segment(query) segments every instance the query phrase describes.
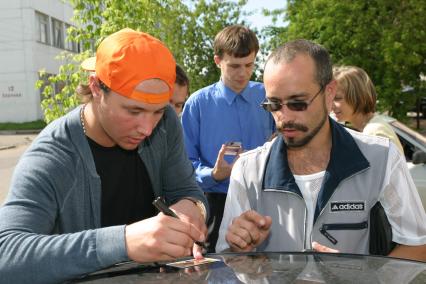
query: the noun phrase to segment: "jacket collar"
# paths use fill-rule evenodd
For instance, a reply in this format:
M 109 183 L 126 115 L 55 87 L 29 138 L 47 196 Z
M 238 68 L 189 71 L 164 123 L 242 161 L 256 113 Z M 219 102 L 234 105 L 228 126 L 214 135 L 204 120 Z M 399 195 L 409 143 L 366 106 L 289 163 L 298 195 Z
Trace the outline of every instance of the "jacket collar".
M 101 209 L 99 200 L 101 200 L 101 187 L 100 178 L 97 173 L 95 164 L 92 153 L 90 147 L 83 130 L 80 118 L 80 113 L 83 105 L 81 105 L 70 112 L 67 116 L 68 123 L 70 135 L 69 136 L 75 146 L 75 148 L 83 162 L 83 165 L 87 170 L 91 179 L 88 185 L 87 189 L 89 196 L 90 194 L 91 202 L 92 215 L 94 219 L 95 226 L 100 226 L 101 222 L 100 215 Z M 96 185 L 93 189 L 92 185 Z
M 84 162 L 87 166 L 90 173 L 92 177 L 98 177 L 94 161 L 92 157 L 92 153 L 89 145 L 83 130 L 80 117 L 80 113 L 83 106 L 81 105 L 77 107 L 69 113 L 68 122 L 70 129 L 71 138 L 74 144 L 79 146 L 76 148 L 79 153 L 80 157 L 84 160 Z
M 332 138 L 332 145 L 329 164 L 326 169 L 321 189 L 318 195 L 314 218 L 314 222 L 322 210 L 324 208 L 341 181 L 360 171 L 367 169 L 370 165 L 367 159 L 362 153 L 353 138 L 345 128 L 329 117 L 329 122 L 331 126 Z M 265 170 L 263 182 L 263 189 L 273 189 L 293 192 L 303 198 L 301 192 L 296 183 L 293 175 L 289 167 L 287 158 L 287 147 L 281 135 L 279 135 L 273 144 L 269 155 Z

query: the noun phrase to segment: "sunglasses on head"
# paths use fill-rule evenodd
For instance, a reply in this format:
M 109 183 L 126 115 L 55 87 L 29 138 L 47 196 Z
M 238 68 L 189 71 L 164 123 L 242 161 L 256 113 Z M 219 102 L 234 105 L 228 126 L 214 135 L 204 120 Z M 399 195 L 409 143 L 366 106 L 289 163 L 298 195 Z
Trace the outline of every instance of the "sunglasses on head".
M 307 101 L 299 100 L 291 100 L 284 103 L 278 100 L 271 100 L 267 98 L 261 103 L 261 106 L 267 111 L 272 112 L 279 111 L 285 104 L 289 110 L 294 111 L 305 111 L 308 107 L 322 91 L 323 90 L 322 86 L 319 91 L 313 96 L 313 98 Z

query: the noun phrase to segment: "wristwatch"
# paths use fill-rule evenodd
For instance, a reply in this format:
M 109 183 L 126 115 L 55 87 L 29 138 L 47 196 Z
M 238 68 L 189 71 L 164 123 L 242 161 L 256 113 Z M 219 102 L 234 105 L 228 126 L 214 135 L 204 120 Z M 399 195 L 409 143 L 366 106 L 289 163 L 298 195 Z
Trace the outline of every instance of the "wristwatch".
M 190 201 L 194 203 L 199 209 L 205 221 L 207 216 L 206 208 L 203 202 L 195 198 L 191 197 L 184 197 L 180 200 L 184 200 L 185 199 Z

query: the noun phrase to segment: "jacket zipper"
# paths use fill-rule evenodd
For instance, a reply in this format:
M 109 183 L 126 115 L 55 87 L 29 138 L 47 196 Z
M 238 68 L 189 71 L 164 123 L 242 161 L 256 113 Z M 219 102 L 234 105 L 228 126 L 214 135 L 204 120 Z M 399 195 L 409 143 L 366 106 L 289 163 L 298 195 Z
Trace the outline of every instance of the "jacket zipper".
M 369 222 L 365 221 L 364 222 L 356 223 L 339 223 L 327 224 L 323 224 L 319 230 L 321 234 L 323 234 L 329 241 L 335 245 L 338 243 L 338 240 L 333 237 L 328 231 L 329 230 L 358 230 L 365 229 L 368 227 L 368 223 Z
M 304 252 L 307 248 L 306 247 L 306 238 L 308 237 L 307 234 L 307 210 L 306 203 L 304 199 L 304 198 L 299 195 L 295 193 L 287 191 L 289 192 L 287 193 L 293 194 L 297 196 L 301 199 L 303 203 L 305 208 L 304 221 L 304 231 L 303 246 L 303 250 Z

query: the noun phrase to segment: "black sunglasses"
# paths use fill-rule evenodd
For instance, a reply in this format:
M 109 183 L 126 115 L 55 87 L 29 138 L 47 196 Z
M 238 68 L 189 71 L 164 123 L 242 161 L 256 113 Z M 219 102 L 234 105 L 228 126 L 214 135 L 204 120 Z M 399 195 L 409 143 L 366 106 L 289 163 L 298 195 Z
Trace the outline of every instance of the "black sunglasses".
M 285 105 L 287 106 L 289 110 L 294 111 L 305 111 L 308 107 L 322 91 L 324 87 L 321 87 L 319 91 L 314 95 L 312 99 L 308 101 L 298 100 L 292 100 L 285 102 L 287 103 L 281 103 L 283 102 L 279 101 L 270 100 L 267 98 L 260 104 L 265 110 L 270 112 L 274 112 L 279 110 Z

